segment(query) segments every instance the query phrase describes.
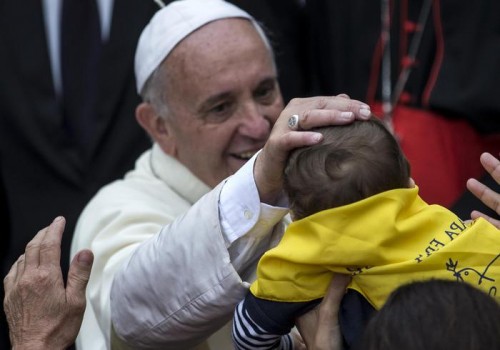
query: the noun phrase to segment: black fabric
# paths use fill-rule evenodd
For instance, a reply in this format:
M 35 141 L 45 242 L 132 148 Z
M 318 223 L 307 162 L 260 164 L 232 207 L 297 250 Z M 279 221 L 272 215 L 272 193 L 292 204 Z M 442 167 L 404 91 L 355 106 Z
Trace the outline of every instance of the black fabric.
M 307 29 L 308 25 L 303 10 L 298 1 L 284 0 L 230 0 L 230 2 L 240 7 L 252 15 L 258 22 L 262 24 L 270 40 L 274 50 L 278 73 L 278 78 L 283 98 L 286 104 L 291 98 L 298 97 L 303 97 L 309 94 L 310 89 L 307 71 L 307 50 L 304 49 L 307 41 Z
M 339 322 L 343 340 L 343 349 L 348 350 L 356 347 L 361 339 L 364 330 L 370 318 L 374 315 L 376 311 L 360 293 L 349 288 L 341 302 L 339 313 Z
M 9 220 L 9 216 L 7 204 L 6 192 L 4 187 L 4 183 L 1 178 L 1 172 L 0 175 L 0 239 L 3 244 L 0 245 L 0 257 L 6 256 L 9 244 L 9 236 L 5 233 L 8 233 L 10 228 Z M 6 340 L 9 339 L 7 322 L 5 312 L 2 312 L 0 318 L 0 349 L 3 349 L 3 344 L 2 340 Z M 0 287 L 0 300 L 4 301 L 4 289 Z M 2 167 L 2 161 L 0 157 L 0 170 Z M 3 274 L 4 271 L 0 270 Z M 1 275 L 5 277 L 5 274 Z M 1 122 L 1 115 L 0 120 Z
M 95 128 L 98 74 L 98 69 L 102 48 L 100 23 L 96 0 L 63 0 L 60 31 L 61 29 L 61 64 L 63 95 L 63 105 L 64 123 L 70 136 L 75 139 L 80 148 L 84 149 L 89 142 Z M 82 99 L 85 103 L 81 103 Z
M 135 90 L 135 80 L 133 70 L 133 59 L 138 38 L 143 28 L 159 7 L 152 1 L 136 0 L 121 0 L 115 2 L 109 40 L 102 46 L 96 101 L 96 119 L 91 140 L 87 144 L 85 158 L 65 126 L 60 99 L 55 93 L 45 33 L 41 0 L 12 1 L 0 0 L 0 97 L 0 176 L 5 193 L 3 206 L 8 209 L 8 220 L 2 222 L 0 247 L 7 252 L 0 257 L 4 276 L 12 264 L 23 252 L 26 245 L 38 231 L 49 224 L 58 215 L 66 216 L 67 222 L 62 242 L 61 266 L 64 274 L 68 272 L 70 244 L 76 221 L 81 211 L 93 195 L 104 185 L 122 176 L 132 168 L 138 156 L 152 144 L 133 116 L 140 100 Z M 10 349 L 5 327 L 4 336 L 0 341 L 0 349 Z M 86 103 L 82 96 L 80 104 Z
M 288 334 L 295 324 L 295 318 L 313 308 L 321 302 L 321 299 L 308 302 L 278 302 L 261 299 L 256 297 L 252 294 L 248 293 L 245 299 L 245 307 L 251 319 L 266 331 L 269 333 L 283 335 Z
M 481 133 L 490 134 L 500 132 L 500 86 L 497 79 L 500 75 L 500 10 L 500 2 L 496 0 L 482 0 L 478 6 L 472 6 L 469 0 L 441 0 L 440 9 L 444 48 L 444 57 L 435 86 L 431 94 L 429 102 L 431 107 L 451 117 L 458 117 L 466 119 Z
M 380 32 L 379 1 L 353 0 L 348 1 L 332 0 L 306 0 L 306 12 L 307 22 L 309 26 L 307 51 L 309 55 L 309 66 L 312 94 L 331 95 L 342 93 L 347 93 L 353 98 L 365 101 L 371 66 L 371 60 Z
M 430 15 L 425 27 L 419 50 L 400 103 L 419 108 L 428 108 L 450 118 L 464 119 L 482 133 L 487 134 L 500 132 L 500 86 L 497 82 L 500 71 L 500 2 L 496 0 L 484 0 L 476 7 L 466 0 L 433 1 Z M 381 27 L 380 22 L 380 1 L 353 0 L 349 1 L 335 0 L 307 0 L 306 7 L 310 27 L 309 41 L 310 69 L 315 94 L 329 94 L 348 93 L 351 97 L 371 103 L 380 99 L 380 66 L 382 53 L 379 44 Z M 393 87 L 403 67 L 414 33 L 414 26 L 418 20 L 423 1 L 398 0 L 391 2 L 391 75 Z

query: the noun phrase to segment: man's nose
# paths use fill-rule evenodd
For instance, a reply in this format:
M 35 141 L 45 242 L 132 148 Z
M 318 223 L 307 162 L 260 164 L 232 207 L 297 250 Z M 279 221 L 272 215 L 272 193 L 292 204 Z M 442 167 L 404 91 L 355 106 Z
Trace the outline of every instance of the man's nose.
M 242 135 L 258 140 L 267 140 L 271 129 L 271 124 L 269 118 L 265 115 L 266 109 L 264 106 L 259 105 L 255 103 L 251 103 L 245 107 L 241 117 L 239 131 Z

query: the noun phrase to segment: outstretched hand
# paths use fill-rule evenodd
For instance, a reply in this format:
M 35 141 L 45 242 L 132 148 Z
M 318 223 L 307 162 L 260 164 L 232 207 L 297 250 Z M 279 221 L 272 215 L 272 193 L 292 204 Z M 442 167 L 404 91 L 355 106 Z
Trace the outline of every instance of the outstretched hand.
M 305 343 L 307 349 L 318 350 L 342 350 L 342 338 L 340 330 L 340 326 L 338 320 L 338 314 L 341 301 L 345 293 L 347 285 L 351 282 L 351 275 L 335 274 L 327 292 L 322 302 L 312 310 L 296 319 L 296 325 Z
M 257 157 L 254 168 L 254 176 L 261 201 L 272 205 L 281 193 L 283 180 L 283 172 L 289 152 L 296 148 L 316 144 L 322 141 L 322 137 L 320 133 L 308 131 L 312 128 L 331 125 L 342 125 L 351 123 L 356 119 L 368 120 L 371 114 L 369 106 L 357 100 L 352 100 L 346 95 L 327 97 L 315 97 L 291 100 L 279 116 L 263 149 Z M 287 123 L 292 115 L 298 115 L 298 123 L 292 130 Z
M 475 179 L 469 179 L 467 182 L 467 187 L 471 193 L 472 193 L 487 206 L 495 211 L 500 216 L 500 194 L 494 191 L 485 185 Z M 483 153 L 480 158 L 481 163 L 485 169 L 493 178 L 500 185 L 500 160 L 489 153 Z M 480 217 L 484 218 L 494 225 L 500 230 L 500 221 L 478 211 L 474 211 L 470 214 L 472 219 L 476 219 Z
M 5 297 L 4 302 L 4 308 L 9 326 L 11 343 L 14 349 L 64 349 L 71 345 L 75 340 L 81 325 L 85 308 L 85 291 L 88 282 L 93 261 L 93 253 L 89 250 L 82 250 L 73 259 L 69 269 L 66 289 L 60 265 L 61 249 L 61 240 L 65 225 L 64 217 L 58 217 L 47 227 L 38 232 L 36 236 L 29 242 L 24 253 L 11 268 L 4 280 Z

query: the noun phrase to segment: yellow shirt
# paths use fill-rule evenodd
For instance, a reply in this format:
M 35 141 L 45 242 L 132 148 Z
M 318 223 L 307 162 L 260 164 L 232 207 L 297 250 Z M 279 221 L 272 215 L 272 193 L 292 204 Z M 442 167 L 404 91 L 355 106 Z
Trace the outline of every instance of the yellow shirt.
M 334 272 L 354 275 L 350 287 L 361 293 L 376 309 L 380 309 L 391 292 L 399 286 L 413 281 L 437 278 L 467 282 L 498 298 L 497 291 L 500 287 L 500 230 L 482 218 L 467 225 L 450 211 L 438 205 L 428 205 L 418 195 L 418 188 L 391 190 L 348 205 L 320 212 L 292 223 L 286 231 L 280 244 L 266 253 L 258 263 L 257 280 L 251 285 L 251 292 L 259 298 L 278 301 L 297 302 L 307 301 L 323 297 Z

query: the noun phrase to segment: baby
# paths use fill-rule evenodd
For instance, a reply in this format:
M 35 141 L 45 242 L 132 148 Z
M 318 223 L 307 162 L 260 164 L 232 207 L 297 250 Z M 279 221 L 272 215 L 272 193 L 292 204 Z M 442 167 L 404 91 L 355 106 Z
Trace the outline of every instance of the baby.
M 324 137 L 322 144 L 298 149 L 291 153 L 285 172 L 285 191 L 288 195 L 293 222 L 286 231 L 280 243 L 261 257 L 257 270 L 257 278 L 246 297 L 235 309 L 233 337 L 237 349 L 288 349 L 293 347 L 289 333 L 294 324 L 295 318 L 316 305 L 325 294 L 334 273 L 352 274 L 348 303 L 344 297 L 340 322 L 346 345 L 351 345 L 360 335 L 366 317 L 360 314 L 380 309 L 390 293 L 400 285 L 417 280 L 437 278 L 468 282 L 495 296 L 500 284 L 500 231 L 482 218 L 466 224 L 450 211 L 437 205 L 429 205 L 422 200 L 410 176 L 410 167 L 397 142 L 381 121 L 374 117 L 368 121 L 357 121 L 350 125 L 319 128 Z

